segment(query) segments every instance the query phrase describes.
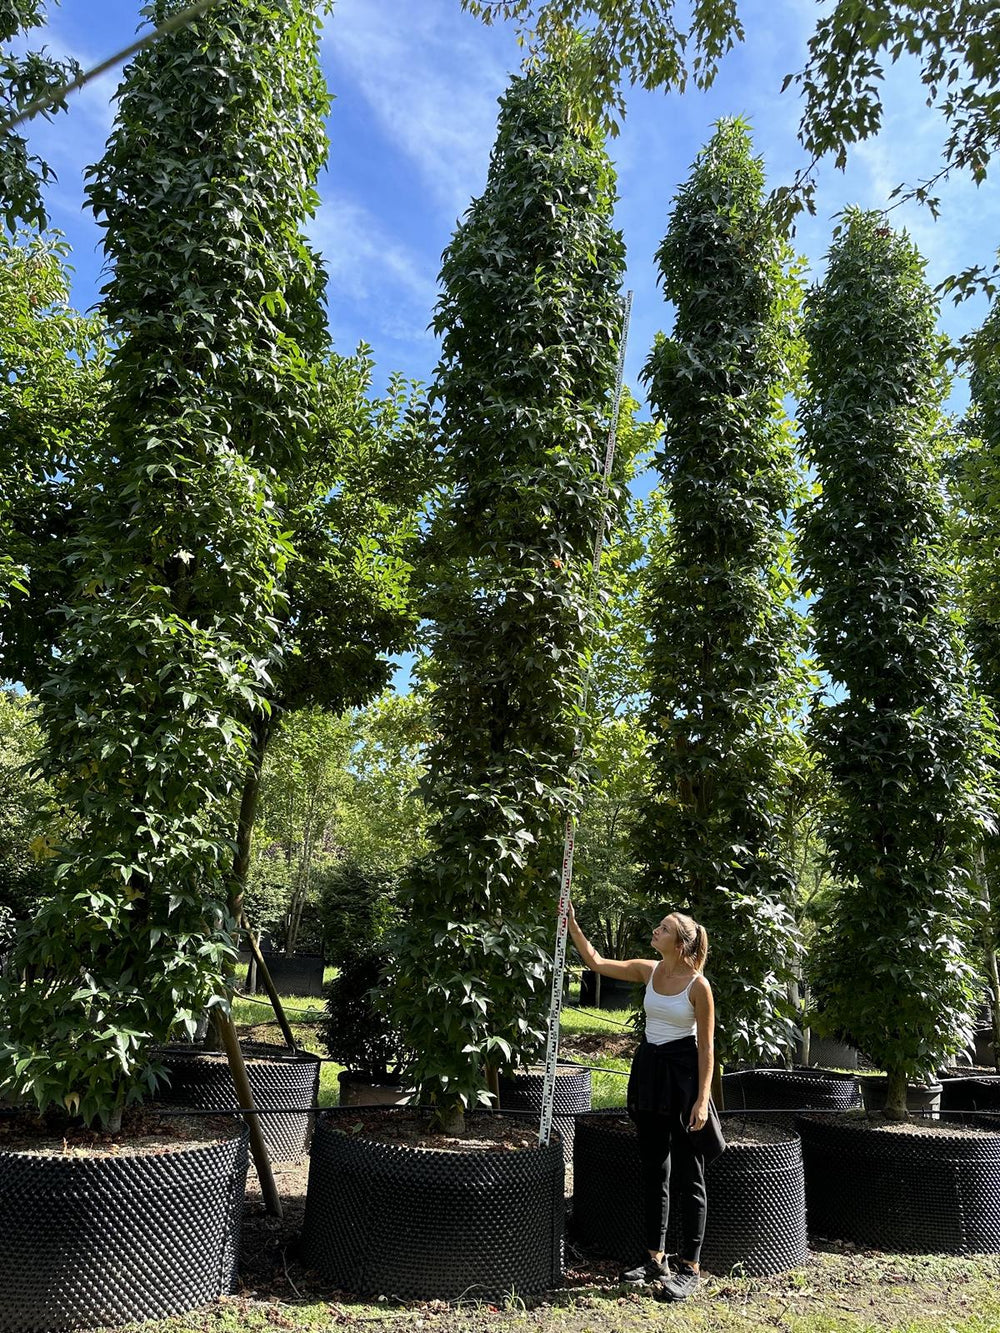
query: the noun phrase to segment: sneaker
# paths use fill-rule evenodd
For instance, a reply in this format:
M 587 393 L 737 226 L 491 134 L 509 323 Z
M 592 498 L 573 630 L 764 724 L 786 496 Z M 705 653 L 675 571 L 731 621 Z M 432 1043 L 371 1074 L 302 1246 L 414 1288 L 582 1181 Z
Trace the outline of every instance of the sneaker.
M 682 1262 L 678 1266 L 676 1271 L 665 1275 L 657 1280 L 657 1284 L 665 1298 L 671 1301 L 678 1301 L 686 1299 L 694 1293 L 698 1287 L 700 1282 L 699 1273 L 687 1264 Z
M 643 1262 L 621 1274 L 620 1281 L 626 1284 L 649 1284 L 661 1279 L 665 1279 L 671 1275 L 666 1255 L 662 1261 L 649 1257 Z

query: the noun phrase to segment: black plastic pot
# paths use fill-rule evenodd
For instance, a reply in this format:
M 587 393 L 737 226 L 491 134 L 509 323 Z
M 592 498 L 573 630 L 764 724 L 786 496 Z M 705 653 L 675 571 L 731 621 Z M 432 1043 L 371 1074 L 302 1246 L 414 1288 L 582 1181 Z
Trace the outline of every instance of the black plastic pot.
M 323 981 L 325 964 L 323 956 L 318 955 L 263 953 L 264 960 L 276 988 L 281 993 L 299 996 L 322 997 L 324 993 Z M 262 979 L 256 976 L 257 991 L 264 989 Z M 248 986 L 254 969 L 248 964 L 247 977 Z
M 820 1037 L 813 1031 L 810 1035 L 809 1067 L 835 1067 L 839 1069 L 858 1069 L 860 1057 L 857 1049 L 833 1038 Z M 798 1049 L 801 1064 L 802 1047 L 800 1042 Z
M 853 1074 L 801 1066 L 792 1069 L 776 1068 L 753 1068 L 722 1075 L 724 1105 L 726 1112 L 757 1111 L 780 1111 L 784 1114 L 761 1115 L 763 1121 L 794 1129 L 794 1112 L 808 1109 L 846 1111 L 860 1104 L 858 1081 Z
M 562 1137 L 564 1157 L 567 1164 L 571 1163 L 576 1115 L 591 1110 L 592 1089 L 591 1070 L 560 1066 L 555 1080 L 553 1125 Z M 544 1083 L 544 1067 L 535 1067 L 508 1077 L 501 1077 L 499 1081 L 501 1111 L 522 1111 L 537 1117 L 541 1114 Z
M 810 1234 L 827 1239 L 848 1240 L 863 1248 L 912 1253 L 1000 1253 L 1000 1132 L 974 1136 L 951 1135 L 939 1128 L 907 1132 L 840 1119 L 803 1116 L 798 1119 L 805 1165 L 807 1209 Z
M 156 1155 L 77 1158 L 0 1150 L 0 1333 L 38 1333 L 117 1324 L 187 1312 L 233 1290 L 240 1244 L 248 1155 L 246 1130 L 208 1146 L 180 1147 Z
M 513 1291 L 522 1296 L 539 1294 L 560 1284 L 564 1218 L 562 1149 L 557 1137 L 548 1145 L 513 1150 L 455 1152 L 373 1141 L 347 1131 L 358 1112 L 338 1108 L 320 1113 L 313 1140 L 303 1234 L 304 1260 L 335 1288 L 361 1295 L 408 1299 L 499 1298 Z M 409 1110 L 384 1109 L 365 1116 L 412 1116 Z
M 298 1112 L 316 1104 L 320 1069 L 319 1057 L 311 1053 L 263 1043 L 243 1043 L 242 1048 L 256 1107 L 263 1112 L 260 1119 L 269 1155 L 276 1161 L 292 1161 L 306 1153 L 311 1136 L 313 1115 Z M 161 1103 L 198 1109 L 237 1109 L 239 1105 L 228 1063 L 224 1056 L 215 1053 L 208 1055 L 200 1047 L 176 1045 L 160 1049 L 156 1055 L 169 1072 L 170 1084 L 162 1084 L 156 1096 Z
M 600 977 L 600 1009 L 625 1009 L 635 1007 L 636 984 L 632 981 Z M 597 999 L 597 974 L 586 968 L 581 976 L 579 1005 L 586 1007 L 594 1007 Z
M 994 1065 L 993 1036 L 993 1029 L 989 1027 L 977 1031 L 974 1035 L 974 1051 L 977 1064 L 986 1065 Z
M 407 1103 L 414 1090 L 395 1080 L 377 1080 L 360 1073 L 344 1070 L 338 1074 L 339 1094 L 339 1102 L 341 1106 L 400 1106 Z
M 942 1114 L 954 1112 L 1000 1112 L 1000 1075 L 972 1075 L 942 1079 L 940 1103 Z
M 907 1085 L 906 1106 L 911 1113 L 937 1118 L 941 1105 L 942 1087 L 941 1083 L 921 1084 L 912 1083 Z M 862 1100 L 865 1110 L 869 1112 L 879 1112 L 885 1109 L 888 1084 L 886 1076 L 864 1076 L 859 1079 Z
M 805 1262 L 807 1255 L 802 1157 L 798 1136 L 793 1131 L 777 1130 L 782 1140 L 771 1143 L 732 1143 L 707 1169 L 708 1219 L 701 1261 L 708 1270 L 721 1274 L 737 1270 L 755 1277 L 784 1271 Z M 620 1110 L 588 1113 L 577 1118 L 574 1154 L 574 1202 L 571 1231 L 578 1242 L 599 1255 L 627 1263 L 645 1252 L 640 1210 L 641 1174 L 635 1127 Z M 673 1200 L 666 1244 L 674 1252 L 681 1241 L 675 1223 L 679 1209 Z M 723 1132 L 734 1133 L 739 1122 L 728 1116 L 723 1118 Z

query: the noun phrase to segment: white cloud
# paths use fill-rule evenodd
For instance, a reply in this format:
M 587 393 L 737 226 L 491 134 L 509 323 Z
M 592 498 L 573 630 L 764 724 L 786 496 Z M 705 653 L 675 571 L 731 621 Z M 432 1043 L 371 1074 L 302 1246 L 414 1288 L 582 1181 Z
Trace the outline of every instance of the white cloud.
M 415 364 L 424 370 L 428 362 L 431 337 L 427 328 L 437 293 L 434 265 L 387 231 L 369 210 L 344 196 L 326 197 L 309 229 L 310 238 L 323 257 L 330 275 L 329 292 L 332 331 L 342 351 L 356 342 L 360 328 L 366 341 L 377 345 L 390 344 L 396 360 L 405 355 L 404 368 Z
M 415 164 L 438 205 L 455 217 L 464 212 L 470 196 L 482 192 L 497 115 L 496 100 L 509 80 L 505 65 L 492 51 L 500 47 L 499 35 L 456 12 L 457 0 L 396 0 L 373 6 L 369 0 L 340 0 L 325 30 L 324 56 L 335 65 L 340 65 L 357 86 L 387 138 Z
M 338 292 L 355 300 L 369 299 L 380 289 L 391 286 L 395 292 L 411 301 L 422 303 L 428 312 L 435 296 L 435 281 L 417 255 L 398 239 L 389 234 L 368 210 L 343 196 L 326 197 L 309 229 L 311 239 L 325 259 L 331 278 L 335 278 Z

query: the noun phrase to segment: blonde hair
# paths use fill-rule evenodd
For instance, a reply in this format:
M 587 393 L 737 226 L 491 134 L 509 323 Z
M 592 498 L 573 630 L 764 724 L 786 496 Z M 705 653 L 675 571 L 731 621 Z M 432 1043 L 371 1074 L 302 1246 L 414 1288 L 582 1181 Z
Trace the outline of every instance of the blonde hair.
M 708 954 L 708 936 L 704 927 L 685 914 L 675 912 L 670 915 L 676 924 L 678 945 L 682 958 L 691 964 L 697 972 L 702 973 Z

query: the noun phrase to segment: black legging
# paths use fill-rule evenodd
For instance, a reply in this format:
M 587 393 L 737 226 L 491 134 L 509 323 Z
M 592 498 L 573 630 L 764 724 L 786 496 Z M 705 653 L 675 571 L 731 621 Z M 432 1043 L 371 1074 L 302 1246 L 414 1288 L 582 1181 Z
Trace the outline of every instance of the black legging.
M 647 1111 L 632 1112 L 637 1131 L 642 1170 L 643 1222 L 646 1248 L 653 1252 L 663 1250 L 669 1214 L 670 1178 L 673 1173 L 680 1197 L 681 1229 L 680 1259 L 699 1263 L 707 1215 L 707 1200 L 703 1159 L 692 1152 L 679 1116 Z

